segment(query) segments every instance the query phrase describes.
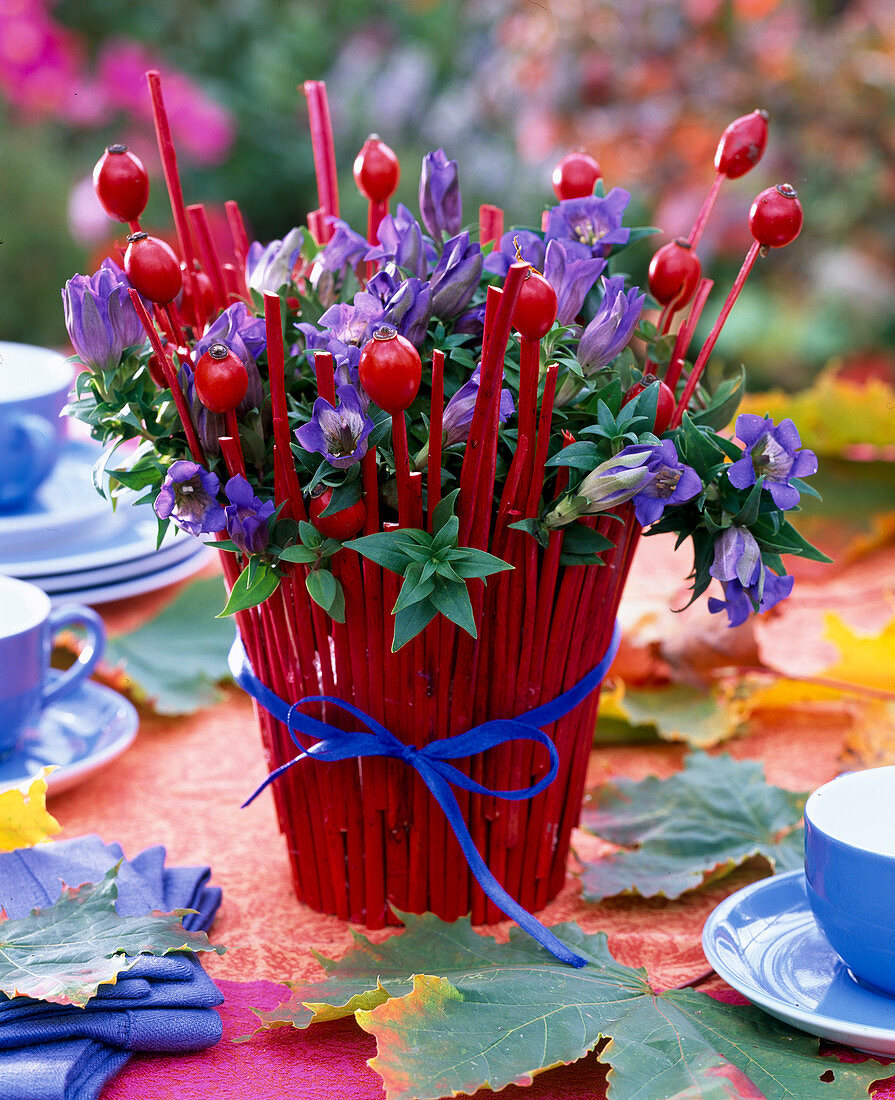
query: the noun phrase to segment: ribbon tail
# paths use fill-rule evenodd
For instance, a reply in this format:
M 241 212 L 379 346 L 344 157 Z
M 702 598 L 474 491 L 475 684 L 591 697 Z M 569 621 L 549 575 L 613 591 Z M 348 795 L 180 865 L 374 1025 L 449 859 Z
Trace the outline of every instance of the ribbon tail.
M 507 893 L 491 872 L 475 845 L 469 832 L 458 803 L 447 782 L 433 770 L 426 766 L 416 766 L 417 770 L 443 811 L 459 843 L 464 856 L 476 880 L 484 892 L 499 909 L 512 919 L 558 960 L 573 967 L 580 968 L 587 965 L 587 960 L 573 952 L 533 915 Z
M 297 755 L 271 772 L 266 778 L 246 800 L 241 804 L 240 808 L 245 808 L 249 805 L 273 782 L 293 766 L 307 757 L 307 753 L 302 752 Z

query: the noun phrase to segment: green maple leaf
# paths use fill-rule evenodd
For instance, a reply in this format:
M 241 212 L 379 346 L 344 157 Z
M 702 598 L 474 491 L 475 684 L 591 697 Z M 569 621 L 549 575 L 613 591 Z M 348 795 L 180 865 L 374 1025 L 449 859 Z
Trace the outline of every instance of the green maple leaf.
M 127 676 L 133 681 L 138 699 L 150 701 L 157 713 L 167 715 L 185 714 L 212 704 L 218 699 L 217 682 L 230 678 L 227 656 L 234 637 L 233 621 L 216 618 L 224 592 L 220 578 L 215 577 L 192 583 L 158 615 L 139 629 L 109 638 L 105 660 L 109 663 L 122 666 Z
M 24 996 L 49 1002 L 84 1006 L 102 984 L 115 982 L 119 973 L 130 968 L 139 954 L 163 955 L 180 950 L 224 952 L 224 947 L 212 946 L 204 932 L 185 931 L 180 919 L 192 909 L 121 918 L 116 912 L 118 864 L 97 884 L 90 883 L 74 888 L 64 887 L 59 900 L 50 908 L 33 910 L 28 917 L 0 920 L 0 991 L 9 997 Z
M 766 783 L 759 762 L 734 760 L 727 754 L 716 757 L 693 752 L 686 760 L 684 770 L 665 780 L 651 777 L 639 782 L 621 778 L 592 792 L 581 819 L 583 828 L 628 850 L 586 865 L 581 873 L 584 897 L 593 901 L 624 893 L 674 898 L 726 872 L 755 855 L 763 856 L 776 871 L 800 868 L 803 858 L 802 812 L 807 795 L 790 792 Z
M 377 1055 L 370 1063 L 383 1080 L 389 1100 L 429 1100 L 530 1082 L 542 1070 L 576 1061 L 609 1038 L 599 1057 L 610 1065 L 609 1100 L 765 1098 L 772 1100 L 837 1100 L 866 1097 L 869 1084 L 880 1076 L 879 1064 L 845 1065 L 818 1058 L 818 1041 L 750 1007 L 730 1006 L 691 989 L 656 993 L 648 983 L 646 972 L 619 964 L 608 951 L 605 933 L 586 934 L 573 923 L 553 927 L 560 939 L 589 962 L 580 970 L 561 964 L 518 928 L 504 945 L 473 931 L 467 918 L 450 925 L 428 914 L 404 916 L 406 931 L 377 945 L 357 936 L 353 950 L 339 962 L 322 960 L 330 975 L 317 985 L 295 986 L 291 1002 L 272 1013 L 257 1012 L 266 1026 L 306 1026 L 314 1019 L 332 1019 L 354 1012 L 361 1027 L 377 1039 Z M 820 1081 L 831 1070 L 834 1081 Z

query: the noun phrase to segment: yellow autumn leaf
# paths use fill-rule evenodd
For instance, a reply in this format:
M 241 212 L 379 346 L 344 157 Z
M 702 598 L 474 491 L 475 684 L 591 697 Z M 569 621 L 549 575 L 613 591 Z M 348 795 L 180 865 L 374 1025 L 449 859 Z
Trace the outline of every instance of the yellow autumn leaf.
M 803 445 L 825 455 L 840 455 L 857 446 L 866 445 L 881 448 L 889 447 L 895 439 L 895 389 L 880 378 L 858 381 L 838 376 L 833 368 L 828 368 L 819 374 L 811 386 L 797 393 L 776 390 L 746 395 L 739 411 L 771 416 L 776 421 L 786 417 L 793 419 L 798 426 Z
M 18 848 L 33 846 L 61 831 L 61 827 L 54 817 L 47 811 L 45 802 L 47 787 L 46 776 L 54 769 L 46 766 L 30 783 L 27 792 L 14 788 L 0 792 L 0 851 L 8 851 Z
M 854 630 L 835 612 L 831 611 L 824 614 L 824 639 L 835 645 L 839 652 L 839 659 L 821 672 L 820 678 L 895 693 L 895 617 L 891 618 L 879 633 L 862 633 Z

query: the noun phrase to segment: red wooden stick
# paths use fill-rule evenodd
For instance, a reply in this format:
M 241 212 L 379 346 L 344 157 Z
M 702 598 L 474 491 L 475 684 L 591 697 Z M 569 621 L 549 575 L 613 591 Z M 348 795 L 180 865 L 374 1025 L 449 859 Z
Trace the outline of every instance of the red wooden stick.
M 161 367 L 185 431 L 189 448 L 194 461 L 205 467 L 206 461 L 203 449 L 191 420 L 190 414 L 173 365 L 167 355 L 161 339 L 137 291 L 131 287 L 129 294 Z
M 236 258 L 240 268 L 244 271 L 249 245 L 248 237 L 240 209 L 236 201 L 228 199 L 225 203 L 226 215 Z
M 289 503 L 292 518 L 301 520 L 308 519 L 291 452 L 291 438 L 288 426 L 285 378 L 285 356 L 282 320 L 279 296 L 267 290 L 264 294 L 264 306 L 268 364 L 274 431 L 275 447 L 282 461 L 281 472 L 282 488 Z
M 503 234 L 504 218 L 504 211 L 499 207 L 489 204 L 482 204 L 479 208 L 479 224 L 480 244 L 483 246 L 491 241 L 498 242 Z
M 761 246 L 758 241 L 754 241 L 747 254 L 742 266 L 726 299 L 717 319 L 694 364 L 683 392 L 677 404 L 672 422 L 672 427 L 679 425 L 715 345 L 716 341 L 737 297 L 743 286 L 760 252 Z
M 146 73 L 150 94 L 158 146 L 181 254 L 185 262 L 193 300 L 197 309 L 200 298 L 195 276 L 195 257 L 177 164 L 177 158 L 162 94 L 160 75 L 157 70 L 151 70 Z
M 335 408 L 336 404 L 336 394 L 334 378 L 334 358 L 330 352 L 319 351 L 315 353 L 315 369 L 319 395 Z
M 404 411 L 392 416 L 392 436 L 398 494 L 399 523 L 401 527 L 414 527 L 412 517 L 415 510 L 411 477 L 408 441 Z
M 432 359 L 432 384 L 430 404 L 429 443 L 427 462 L 427 498 L 428 528 L 431 533 L 433 527 L 433 513 L 441 498 L 441 469 L 443 434 L 444 382 L 443 378 L 444 356 L 442 351 L 434 349 Z
M 317 243 L 322 245 L 326 243 L 332 235 L 332 230 L 326 222 L 326 213 L 321 209 L 317 209 L 309 212 L 307 219 L 308 228 Z
M 189 219 L 199 245 L 204 267 L 211 281 L 218 310 L 223 311 L 228 305 L 228 295 L 221 262 L 211 232 L 206 209 L 203 204 L 192 204 L 187 207 Z
M 243 453 L 237 436 L 228 435 L 219 437 L 221 452 L 231 478 L 238 474 L 245 477 L 246 471 Z M 228 427 L 228 432 L 233 430 Z
M 303 86 L 308 105 L 310 128 L 320 208 L 324 217 L 330 216 L 339 217 L 338 185 L 333 135 L 325 83 L 321 81 L 306 81 Z M 333 229 L 327 225 L 324 231 L 326 235 L 323 240 L 329 240 Z
M 532 473 L 527 497 L 526 516 L 533 517 L 537 515 L 538 504 L 543 490 L 544 472 L 548 449 L 558 367 L 551 363 L 547 368 L 538 424 L 536 450 Z

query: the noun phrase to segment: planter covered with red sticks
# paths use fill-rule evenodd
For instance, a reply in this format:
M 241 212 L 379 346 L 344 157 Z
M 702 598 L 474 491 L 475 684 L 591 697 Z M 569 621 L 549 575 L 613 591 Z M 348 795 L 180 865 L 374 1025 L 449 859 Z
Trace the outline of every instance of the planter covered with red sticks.
M 690 351 L 710 286 L 697 256 L 698 240 L 720 185 L 752 165 L 720 163 L 694 233 L 657 251 L 647 295 L 619 272 L 618 254 L 653 231 L 627 226 L 628 193 L 589 168 L 586 183 L 563 184 L 539 231 L 506 229 L 499 206 L 482 207 L 478 234 L 465 229 L 458 165 L 440 149 L 424 157 L 417 210 L 390 201 L 401 172 L 384 140 L 373 136 L 358 154 L 353 173 L 370 205 L 365 234 L 339 219 L 333 144 L 324 85 L 306 84 L 321 206 L 280 241 L 250 243 L 235 202 L 226 204 L 233 249 L 219 256 L 201 205 L 185 208 L 157 74 L 148 79 L 181 255 L 165 260 L 187 287 L 163 286 L 133 262 L 135 281 L 109 260 L 95 277 L 74 276 L 64 291 L 69 332 L 85 371 L 72 408 L 103 441 L 139 439 L 125 466 L 107 470 L 112 491 L 140 489 L 162 522 L 217 543 L 239 634 L 230 659 L 235 678 L 255 698 L 274 798 L 300 898 L 312 907 L 376 927 L 396 918 L 391 909 L 491 921 L 508 914 L 568 963 L 579 963 L 532 915 L 563 887 L 571 831 L 577 823 L 602 680 L 617 646 L 616 614 L 640 534 L 671 530 L 692 547 L 694 598 L 714 586 L 708 607 L 736 624 L 784 599 L 793 587 L 782 554 L 821 557 L 789 522 L 817 462 L 790 421 L 735 415 L 743 378 L 730 377 L 709 393 L 701 378 L 722 324 L 756 259 L 794 239 L 802 222 L 798 198 L 787 184 L 761 192 L 750 215 L 755 241 L 706 342 Z M 125 320 L 143 326 L 146 344 L 114 342 Z

